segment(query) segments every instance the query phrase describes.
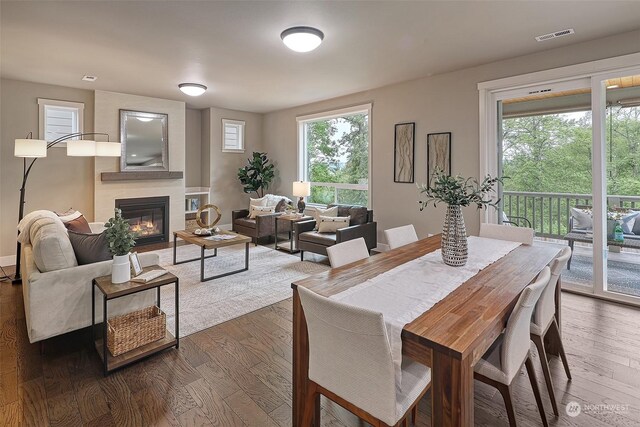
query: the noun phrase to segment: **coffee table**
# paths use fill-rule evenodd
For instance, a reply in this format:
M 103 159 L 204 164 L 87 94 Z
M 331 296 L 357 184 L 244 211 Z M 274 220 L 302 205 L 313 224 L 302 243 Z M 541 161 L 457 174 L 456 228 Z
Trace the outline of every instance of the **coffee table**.
M 200 260 L 200 281 L 204 282 L 249 270 L 249 246 L 252 238 L 229 231 L 222 231 L 215 234 L 218 235 L 230 235 L 234 238 L 227 240 L 214 240 L 209 238 L 214 236 L 206 236 L 206 237 L 195 235 L 192 231 L 184 230 L 174 232 L 173 255 L 173 264 L 176 265 Z M 205 259 L 216 257 L 219 248 L 245 243 L 245 268 L 206 277 L 204 273 L 205 269 Z M 199 246 L 201 249 L 201 253 L 200 257 L 187 260 L 177 261 L 177 243 L 178 237 L 186 242 Z M 205 256 L 205 251 L 214 249 L 214 254 Z

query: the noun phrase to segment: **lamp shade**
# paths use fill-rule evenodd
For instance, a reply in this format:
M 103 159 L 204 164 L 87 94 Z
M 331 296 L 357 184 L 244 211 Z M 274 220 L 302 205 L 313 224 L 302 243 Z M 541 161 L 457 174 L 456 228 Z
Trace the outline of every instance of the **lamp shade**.
M 43 140 L 29 139 L 16 139 L 14 147 L 14 156 L 17 157 L 38 158 L 47 156 L 47 141 Z
M 117 142 L 95 142 L 95 155 L 101 157 L 121 157 L 121 144 Z
M 67 156 L 72 156 L 87 157 L 96 156 L 96 142 L 89 140 L 70 140 L 66 142 L 67 146 Z
M 311 194 L 310 189 L 310 182 L 299 181 L 297 182 L 293 182 L 293 187 L 292 192 L 294 196 L 299 197 L 306 197 L 310 195 Z

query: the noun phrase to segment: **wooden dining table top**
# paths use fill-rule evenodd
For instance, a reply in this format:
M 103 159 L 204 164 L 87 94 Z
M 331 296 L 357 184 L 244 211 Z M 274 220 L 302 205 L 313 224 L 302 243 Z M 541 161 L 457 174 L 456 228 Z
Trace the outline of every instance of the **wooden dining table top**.
M 504 325 L 517 300 L 517 296 L 534 280 L 541 270 L 559 254 L 561 247 L 549 245 L 521 245 L 468 280 L 431 308 L 403 328 L 402 336 L 404 344 L 409 344 L 413 341 L 459 359 L 471 358 L 475 364 L 501 331 L 499 324 Z M 324 272 L 293 283 L 292 287 L 302 286 L 326 297 L 337 294 L 412 260 L 441 248 L 439 234 L 387 252 L 381 253 L 363 260 Z

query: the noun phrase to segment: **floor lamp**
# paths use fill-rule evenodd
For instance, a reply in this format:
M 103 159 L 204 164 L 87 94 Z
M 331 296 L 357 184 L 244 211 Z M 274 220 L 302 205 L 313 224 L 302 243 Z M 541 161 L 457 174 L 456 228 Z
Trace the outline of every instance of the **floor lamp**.
M 23 175 L 22 184 L 20 189 L 19 212 L 18 224 L 24 217 L 25 194 L 26 186 L 29 174 L 38 158 L 46 157 L 49 149 L 63 142 L 67 141 L 67 156 L 74 157 L 120 157 L 121 153 L 121 144 L 117 142 L 109 142 L 109 134 L 92 132 L 88 133 L 77 133 L 73 133 L 62 136 L 50 142 L 43 140 L 31 139 L 32 133 L 28 134 L 26 139 L 16 139 L 14 147 L 14 157 L 23 158 Z M 21 260 L 21 245 L 18 240 L 16 252 L 16 268 L 12 283 L 16 284 L 21 282 L 20 262 Z M 107 142 L 98 142 L 91 140 L 76 139 L 88 136 L 98 136 L 96 135 L 106 136 Z M 30 163 L 27 166 L 27 159 L 31 159 Z

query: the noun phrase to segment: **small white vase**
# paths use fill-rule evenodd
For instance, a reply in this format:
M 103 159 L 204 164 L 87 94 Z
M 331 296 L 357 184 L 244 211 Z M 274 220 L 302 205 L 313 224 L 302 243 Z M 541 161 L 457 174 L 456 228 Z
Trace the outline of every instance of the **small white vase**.
M 130 280 L 131 276 L 130 263 L 129 254 L 125 255 L 120 256 L 116 255 L 113 256 L 112 277 L 112 283 L 117 284 L 126 282 Z

